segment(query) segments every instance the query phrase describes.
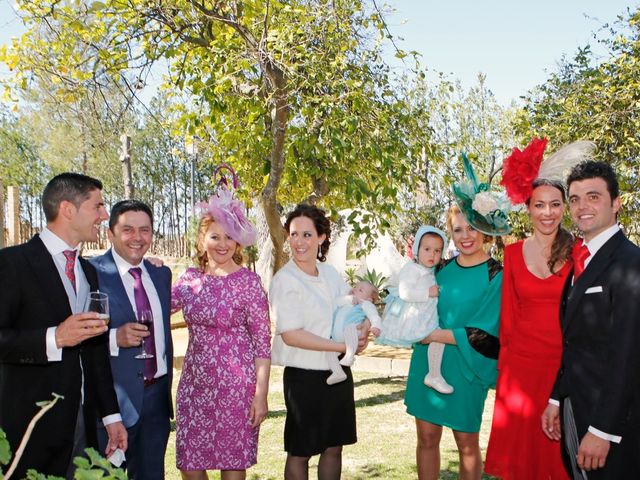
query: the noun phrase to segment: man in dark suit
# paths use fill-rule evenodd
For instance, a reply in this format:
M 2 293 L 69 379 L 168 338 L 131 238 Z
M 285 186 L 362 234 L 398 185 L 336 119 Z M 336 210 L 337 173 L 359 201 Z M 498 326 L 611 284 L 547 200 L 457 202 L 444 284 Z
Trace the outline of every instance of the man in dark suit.
M 0 250 L 0 427 L 6 431 L 11 448 L 15 452 L 31 418 L 40 410 L 36 402 L 51 399 L 53 392 L 65 397 L 37 422 L 14 476 L 22 479 L 29 467 L 46 474 L 71 477 L 73 473 L 72 455 L 80 454 L 94 431 L 85 431 L 85 418 L 95 418 L 94 408 L 108 426 L 109 441 L 105 453 L 109 456 L 117 447 L 126 450 L 126 430 L 121 422 L 108 359 L 107 327 L 96 313 L 82 313 L 88 292 L 97 289 L 96 273 L 92 266 L 76 253 L 81 242 L 97 240 L 100 225 L 107 217 L 101 193 L 102 184 L 93 178 L 73 173 L 64 173 L 53 178 L 44 189 L 42 203 L 48 227 L 24 244 Z
M 617 213 L 621 205 L 617 179 L 610 166 L 601 162 L 588 161 L 576 166 L 568 177 L 569 206 L 573 220 L 584 236 L 574 251 L 574 271 L 565 285 L 561 307 L 561 319 L 563 334 L 563 357 L 549 405 L 542 416 L 542 427 L 550 438 L 560 440 L 561 428 L 567 458 L 574 478 L 611 479 L 636 478 L 640 471 L 640 350 L 637 343 L 640 338 L 640 249 L 626 238 L 617 224 Z
M 110 302 L 110 342 L 111 364 L 120 410 L 129 435 L 129 449 L 127 453 L 127 470 L 129 478 L 138 480 L 145 479 L 154 480 L 164 478 L 164 458 L 170 430 L 170 419 L 173 415 L 171 393 L 173 354 L 169 320 L 170 306 L 171 271 L 166 267 L 156 267 L 143 258 L 151 245 L 153 234 L 152 211 L 145 203 L 134 200 L 125 200 L 114 205 L 111 212 L 108 235 L 113 248 L 103 255 L 90 260 L 97 270 L 101 290 L 108 294 Z M 149 329 L 136 321 L 143 309 L 150 309 L 153 315 L 153 326 Z M 98 437 L 101 444 L 106 443 L 107 438 L 103 426 L 98 424 Z M 136 358 L 141 352 L 144 338 L 144 351 L 153 354 L 152 358 L 144 359 Z

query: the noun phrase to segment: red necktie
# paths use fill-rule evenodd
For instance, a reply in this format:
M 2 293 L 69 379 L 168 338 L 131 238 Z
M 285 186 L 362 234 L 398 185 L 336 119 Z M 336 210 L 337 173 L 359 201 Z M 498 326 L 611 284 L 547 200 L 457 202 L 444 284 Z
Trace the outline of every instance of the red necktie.
M 574 281 L 582 274 L 585 268 L 584 263 L 586 259 L 591 255 L 588 248 L 584 243 L 579 247 L 574 247 L 572 254 L 574 265 Z
M 65 273 L 67 277 L 70 281 L 75 293 L 76 289 L 76 284 L 74 267 L 75 267 L 76 250 L 66 250 L 62 252 L 66 259 Z
M 129 273 L 134 277 L 134 298 L 138 315 L 144 310 L 151 311 L 151 305 L 147 294 L 142 282 L 142 270 L 138 267 L 129 269 Z M 157 371 L 157 361 L 155 357 L 156 353 L 155 346 L 153 322 L 149 327 L 149 331 L 150 335 L 145 339 L 145 349 L 149 354 L 153 354 L 152 358 L 145 359 L 144 368 L 144 376 L 145 380 L 151 380 L 154 378 Z

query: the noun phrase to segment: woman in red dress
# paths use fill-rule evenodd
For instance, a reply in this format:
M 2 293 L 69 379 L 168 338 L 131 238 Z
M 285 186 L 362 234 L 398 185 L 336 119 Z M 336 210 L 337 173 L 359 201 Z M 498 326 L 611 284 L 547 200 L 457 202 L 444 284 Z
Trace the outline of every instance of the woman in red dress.
M 499 372 L 491 433 L 486 457 L 485 472 L 503 479 L 524 480 L 568 479 L 561 457 L 561 443 L 549 440 L 542 431 L 540 417 L 546 406 L 560 363 L 562 350 L 559 308 L 561 294 L 566 278 L 570 271 L 571 235 L 560 227 L 565 205 L 562 187 L 542 185 L 534 189 L 528 208 L 533 226 L 533 234 L 525 240 L 506 246 L 504 260 L 500 330 L 501 349 L 498 366 Z
M 499 335 L 501 348 L 498 364 L 499 371 L 492 426 L 486 458 L 485 471 L 504 480 L 568 480 L 569 476 L 563 464 L 560 442 L 551 440 L 544 435 L 541 426 L 541 414 L 546 408 L 561 360 L 562 340 L 559 316 L 561 293 L 571 269 L 571 255 L 574 237 L 561 226 L 565 205 L 565 192 L 561 182 L 538 177 L 525 188 L 514 188 L 509 175 L 519 158 L 513 158 L 516 153 L 524 155 L 532 148 L 537 148 L 537 164 L 539 168 L 546 141 L 535 139 L 524 152 L 517 152 L 505 161 L 503 182 L 513 203 L 525 201 L 533 229 L 532 236 L 505 247 L 500 327 Z M 584 159 L 585 151 L 579 148 L 572 162 Z M 587 151 L 590 146 L 572 144 L 554 155 L 562 154 L 566 148 L 585 147 Z M 555 163 L 551 156 L 542 164 Z

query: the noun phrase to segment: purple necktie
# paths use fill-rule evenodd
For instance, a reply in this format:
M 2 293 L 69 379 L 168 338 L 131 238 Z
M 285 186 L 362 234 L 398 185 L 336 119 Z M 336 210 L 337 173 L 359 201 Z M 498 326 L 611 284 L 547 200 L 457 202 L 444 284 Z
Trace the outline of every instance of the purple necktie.
M 138 315 L 145 310 L 152 311 L 149 299 L 142 282 L 142 270 L 138 267 L 129 269 L 129 272 L 134 279 L 134 298 Z M 155 346 L 153 322 L 149 327 L 150 336 L 145 338 L 145 349 L 147 353 L 154 355 L 155 356 L 144 360 L 144 377 L 146 380 L 150 380 L 154 378 L 157 371 L 157 362 L 155 357 L 156 353 Z

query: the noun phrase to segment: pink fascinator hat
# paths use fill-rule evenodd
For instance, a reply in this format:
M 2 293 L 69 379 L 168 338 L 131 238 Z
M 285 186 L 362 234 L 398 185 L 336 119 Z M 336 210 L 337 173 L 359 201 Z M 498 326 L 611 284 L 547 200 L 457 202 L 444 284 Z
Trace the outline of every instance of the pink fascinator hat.
M 199 214 L 200 218 L 207 216 L 211 216 L 217 223 L 221 224 L 224 229 L 231 238 L 239 244 L 244 247 L 254 244 L 257 236 L 257 232 L 255 228 L 245 216 L 245 204 L 235 198 L 234 193 L 238 186 L 238 177 L 234 170 L 225 163 L 215 169 L 213 176 L 215 184 L 214 193 L 207 202 L 200 202 L 195 205 L 195 211 Z M 232 178 L 232 185 L 230 189 L 227 179 L 223 174 L 223 170 L 228 170 Z

